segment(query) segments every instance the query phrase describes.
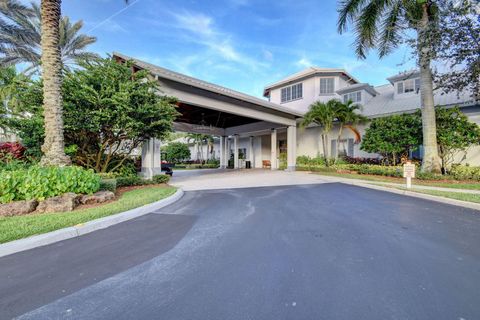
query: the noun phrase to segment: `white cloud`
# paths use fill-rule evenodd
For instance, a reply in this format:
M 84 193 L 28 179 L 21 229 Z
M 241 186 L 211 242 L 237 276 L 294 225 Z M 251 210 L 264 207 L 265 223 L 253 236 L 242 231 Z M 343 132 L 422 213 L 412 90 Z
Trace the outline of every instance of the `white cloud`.
M 313 63 L 308 59 L 309 58 L 303 57 L 297 61 L 296 62 L 295 64 L 301 67 L 303 67 L 305 68 L 313 66 Z
M 202 14 L 198 13 L 185 12 L 182 14 L 173 14 L 178 23 L 178 27 L 192 32 L 198 34 L 208 37 L 214 36 L 214 32 L 212 28 L 212 18 Z
M 186 30 L 193 36 L 187 40 L 207 47 L 214 54 L 227 61 L 233 62 L 255 69 L 266 65 L 254 59 L 239 52 L 232 42 L 232 35 L 222 31 L 217 28 L 212 17 L 199 13 L 186 11 L 181 14 L 173 13 L 172 14 L 176 21 L 175 28 Z
M 270 62 L 271 61 L 273 61 L 274 56 L 272 52 L 270 50 L 264 49 L 262 51 L 264 59 Z

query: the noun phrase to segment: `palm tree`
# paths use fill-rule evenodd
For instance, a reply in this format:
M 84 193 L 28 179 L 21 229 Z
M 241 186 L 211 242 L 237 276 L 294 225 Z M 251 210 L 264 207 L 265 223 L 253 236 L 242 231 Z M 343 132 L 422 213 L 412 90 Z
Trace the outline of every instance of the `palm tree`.
M 344 129 L 348 129 L 354 134 L 355 138 L 355 143 L 359 143 L 361 140 L 361 135 L 356 126 L 363 123 L 367 122 L 369 119 L 356 111 L 362 110 L 359 104 L 354 104 L 350 99 L 347 103 L 343 103 L 337 100 L 335 113 L 336 121 L 339 125 L 339 129 L 338 133 L 336 147 L 337 145 L 337 150 L 335 159 L 338 159 L 338 155 L 340 150 L 340 143 L 342 134 Z
M 22 63 L 28 63 L 30 71 L 38 71 L 41 59 L 41 33 L 42 25 L 41 10 L 38 4 L 32 2 L 29 8 L 22 6 L 15 0 L 0 0 L 0 12 L 4 18 L 0 20 L 0 39 L 2 43 L 0 47 L 0 65 L 7 66 Z M 59 42 L 62 64 L 65 68 L 81 59 L 87 59 L 98 58 L 97 54 L 85 51 L 85 48 L 96 41 L 95 37 L 79 34 L 80 30 L 83 26 L 83 22 L 79 21 L 72 23 L 68 17 L 61 17 L 59 25 Z M 12 8 L 9 10 L 1 10 L 1 8 Z
M 63 114 L 61 88 L 62 80 L 62 67 L 60 45 L 60 30 L 61 0 L 41 0 L 41 23 L 42 27 L 41 38 L 41 43 L 42 53 L 41 58 L 43 82 L 43 99 L 45 138 L 42 148 L 43 156 L 41 162 L 44 165 L 69 165 L 71 162 L 70 158 L 65 154 L 64 147 L 63 120 Z
M 428 172 L 440 172 L 441 168 L 437 145 L 432 73 L 430 65 L 432 56 L 430 39 L 429 38 L 430 32 L 436 25 L 436 17 L 437 3 L 432 0 L 371 0 L 367 1 L 351 0 L 342 0 L 339 7 L 338 30 L 341 34 L 346 31 L 348 23 L 353 24 L 356 34 L 355 46 L 357 56 L 364 60 L 369 49 L 378 48 L 380 59 L 394 50 L 400 42 L 405 29 L 413 29 L 416 33 L 417 53 L 421 76 L 421 90 L 424 156 L 421 170 Z
M 201 162 L 203 162 L 203 145 L 207 140 L 206 135 L 197 133 L 190 133 L 188 134 L 187 135 L 187 140 L 189 143 L 193 143 L 196 150 L 196 158 Z
M 312 124 L 316 124 L 321 127 L 320 140 L 322 144 L 324 158 L 326 166 L 328 166 L 328 135 L 332 128 L 335 118 L 336 100 L 331 100 L 326 103 L 320 102 L 318 101 L 310 105 L 309 110 L 304 116 L 301 126 L 305 127 Z
M 41 59 L 43 82 L 43 91 L 45 139 L 42 149 L 43 155 L 41 163 L 45 165 L 67 165 L 71 163 L 70 158 L 65 154 L 64 145 L 63 120 L 63 113 L 61 89 L 62 81 L 62 52 L 60 48 L 61 40 L 60 20 L 61 14 L 61 0 L 41 0 L 40 12 L 41 32 Z M 129 1 L 125 0 L 126 4 Z

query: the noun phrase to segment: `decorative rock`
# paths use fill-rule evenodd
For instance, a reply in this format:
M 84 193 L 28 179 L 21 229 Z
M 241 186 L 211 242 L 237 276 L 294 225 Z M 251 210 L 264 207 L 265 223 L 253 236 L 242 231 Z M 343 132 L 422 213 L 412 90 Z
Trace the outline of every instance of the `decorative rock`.
M 0 204 L 0 216 L 9 216 L 24 215 L 33 212 L 36 208 L 38 204 L 38 201 L 34 200 L 25 200 L 23 201 L 15 201 L 10 203 L 4 204 Z
M 109 191 L 100 191 L 90 195 L 85 195 L 81 197 L 80 201 L 82 204 L 86 204 L 101 203 L 111 200 L 115 198 L 115 194 L 113 192 Z
M 65 193 L 65 194 L 47 199 L 39 203 L 36 211 L 40 213 L 62 212 L 71 211 L 79 204 L 79 198 L 80 196 L 74 193 Z

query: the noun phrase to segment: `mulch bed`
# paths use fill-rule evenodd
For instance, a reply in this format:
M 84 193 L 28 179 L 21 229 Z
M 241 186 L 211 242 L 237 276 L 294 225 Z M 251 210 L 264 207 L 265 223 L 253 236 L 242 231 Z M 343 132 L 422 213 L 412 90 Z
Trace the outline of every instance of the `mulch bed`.
M 92 208 L 100 206 L 117 201 L 124 193 L 133 190 L 146 188 L 151 187 L 155 187 L 164 188 L 168 186 L 165 184 L 149 184 L 151 185 L 131 186 L 121 187 L 117 188 L 117 189 L 115 193 L 115 198 L 111 200 L 103 202 L 104 203 L 84 204 L 80 204 L 71 212 L 79 210 Z

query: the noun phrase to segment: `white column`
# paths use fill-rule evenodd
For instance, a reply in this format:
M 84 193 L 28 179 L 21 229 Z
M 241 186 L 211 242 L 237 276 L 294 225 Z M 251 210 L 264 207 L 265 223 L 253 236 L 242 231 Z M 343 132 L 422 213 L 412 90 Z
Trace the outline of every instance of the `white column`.
M 160 144 L 160 140 L 152 138 L 151 140 L 145 141 L 142 147 L 142 162 L 141 175 L 146 178 L 151 179 L 154 175 L 161 174 L 161 161 Z
M 225 143 L 226 141 L 224 136 L 221 136 L 220 139 L 220 143 L 219 147 L 220 151 L 220 168 L 223 169 L 226 167 L 225 158 L 226 160 L 225 154 L 226 148 Z
M 295 171 L 296 167 L 296 142 L 297 144 L 296 137 L 296 126 L 289 126 L 287 129 L 287 171 Z
M 249 157 L 248 158 L 250 162 L 251 168 L 254 168 L 255 166 L 254 159 L 255 161 L 254 154 L 254 137 L 252 136 L 250 136 L 249 141 L 249 148 L 248 153 Z
M 225 155 L 225 162 L 227 167 L 228 167 L 228 163 L 230 159 L 231 149 L 231 142 L 229 137 L 227 135 L 226 139 L 226 143 L 225 144 L 226 148 Z
M 272 129 L 271 134 L 271 170 L 276 170 L 277 168 L 277 131 L 276 129 Z
M 238 151 L 239 143 L 239 137 L 238 135 L 234 135 L 234 144 L 233 142 L 234 148 L 234 169 L 238 169 L 239 167 L 239 149 Z

